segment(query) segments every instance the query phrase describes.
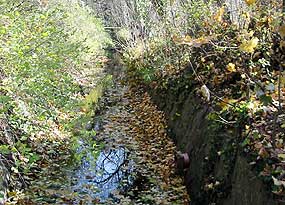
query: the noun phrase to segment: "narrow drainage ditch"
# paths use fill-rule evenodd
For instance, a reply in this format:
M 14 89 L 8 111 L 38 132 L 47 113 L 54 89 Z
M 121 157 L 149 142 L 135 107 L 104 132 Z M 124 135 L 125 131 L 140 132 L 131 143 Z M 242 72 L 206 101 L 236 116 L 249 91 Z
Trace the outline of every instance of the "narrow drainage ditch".
M 95 135 L 86 137 L 78 137 L 77 142 L 77 148 L 73 154 L 80 157 L 80 161 L 76 161 L 75 157 L 68 157 L 66 161 L 59 165 L 55 162 L 53 166 L 47 168 L 43 175 L 35 181 L 34 180 L 26 193 L 26 200 L 19 204 L 45 204 L 66 205 L 85 204 L 83 205 L 102 204 L 115 204 L 121 202 L 117 196 L 125 193 L 132 187 L 135 182 L 135 166 L 134 162 L 130 157 L 130 152 L 123 143 L 112 143 L 112 137 L 107 138 L 104 128 L 104 120 L 108 120 L 108 116 L 106 113 L 113 109 L 117 109 L 117 99 L 108 99 L 108 97 L 102 97 L 100 104 L 100 109 L 96 113 L 91 126 L 87 125 L 86 129 L 90 131 L 94 131 Z M 117 97 L 121 95 L 116 91 L 115 92 Z M 121 137 L 119 131 L 117 138 Z M 92 146 L 96 145 L 95 149 Z M 95 150 L 95 155 L 92 151 Z
M 45 176 L 33 182 L 32 188 L 28 192 L 27 196 L 30 196 L 32 202 L 36 201 L 36 203 L 21 203 L 27 205 L 41 204 L 72 205 L 78 204 L 80 205 L 103 204 L 107 205 L 116 204 L 188 204 L 189 199 L 181 178 L 175 175 L 173 163 L 174 159 L 175 149 L 173 142 L 167 137 L 162 113 L 152 104 L 147 94 L 142 95 L 138 91 L 134 92 L 127 87 L 117 82 L 101 97 L 103 93 L 99 96 L 95 91 L 91 93 L 88 102 L 99 105 L 92 123 L 86 125 L 86 129 L 95 133 L 94 136 L 82 137 L 78 137 L 78 145 L 74 156 L 79 156 L 80 161 L 63 162 L 63 165 L 58 165 L 51 167 L 45 172 Z M 67 157 L 72 160 L 76 158 Z

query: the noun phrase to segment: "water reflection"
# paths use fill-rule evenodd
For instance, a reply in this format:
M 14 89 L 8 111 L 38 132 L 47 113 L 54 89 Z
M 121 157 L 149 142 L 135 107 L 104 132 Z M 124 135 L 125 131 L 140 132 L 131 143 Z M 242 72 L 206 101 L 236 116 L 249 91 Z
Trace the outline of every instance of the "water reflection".
M 118 189 L 121 189 L 131 184 L 132 178 L 131 180 L 132 164 L 128 159 L 129 152 L 123 147 L 120 147 L 115 149 L 106 149 L 102 151 L 99 156 L 96 160 L 96 163 L 91 163 L 94 162 L 94 157 L 90 154 L 82 159 L 82 163 L 76 174 L 74 184 L 72 189 L 80 195 L 87 195 L 93 199 L 99 199 L 100 201 L 104 201 L 108 198 L 113 197 L 112 192 Z

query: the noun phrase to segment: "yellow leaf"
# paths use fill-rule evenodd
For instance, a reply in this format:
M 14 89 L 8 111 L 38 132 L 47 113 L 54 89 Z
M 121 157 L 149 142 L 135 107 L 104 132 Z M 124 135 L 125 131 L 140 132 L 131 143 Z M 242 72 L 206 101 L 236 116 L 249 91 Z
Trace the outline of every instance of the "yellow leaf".
M 253 53 L 255 48 L 257 47 L 259 39 L 256 37 L 252 38 L 251 40 L 247 40 L 243 41 L 243 42 L 240 46 L 240 50 L 245 52 L 252 53 Z
M 225 12 L 225 8 L 223 7 L 221 7 L 218 11 L 216 15 L 214 17 L 215 20 L 219 22 L 222 22 L 224 13 Z
M 186 36 L 182 41 L 181 44 L 195 47 L 200 47 L 201 45 L 206 44 L 213 38 L 211 37 L 201 37 L 196 39 L 192 39 L 190 36 Z
M 283 25 L 279 27 L 279 33 L 282 38 L 284 38 L 285 36 L 285 25 Z
M 205 44 L 209 42 L 210 38 L 211 37 L 206 38 L 202 37 L 196 39 L 192 39 L 191 36 L 187 35 L 183 37 L 179 37 L 175 35 L 172 38 L 173 42 L 177 44 L 178 45 L 186 45 L 195 47 L 199 47 L 203 44 Z
M 236 72 L 235 64 L 231 63 L 230 62 L 227 66 L 227 70 L 230 72 Z
M 255 0 L 245 0 L 246 4 L 250 6 L 251 5 L 255 3 L 257 1 Z
M 192 40 L 192 38 L 188 35 L 186 35 L 183 40 L 185 42 L 191 42 Z

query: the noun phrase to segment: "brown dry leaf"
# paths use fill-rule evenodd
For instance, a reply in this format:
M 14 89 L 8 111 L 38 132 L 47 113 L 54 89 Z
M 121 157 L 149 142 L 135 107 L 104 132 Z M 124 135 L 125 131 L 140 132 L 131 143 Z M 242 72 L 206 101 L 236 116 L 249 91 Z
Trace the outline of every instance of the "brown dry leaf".
M 269 153 L 267 151 L 263 146 L 259 151 L 258 154 L 260 157 L 265 158 L 269 157 Z
M 285 25 L 283 25 L 279 27 L 278 31 L 281 37 L 284 38 L 285 36 Z
M 219 104 L 219 106 L 223 109 L 227 108 L 229 105 L 229 104 L 233 104 L 237 102 L 238 101 L 234 99 L 224 98 Z
M 285 41 L 283 40 L 281 40 L 280 43 L 280 48 L 285 48 Z
M 223 81 L 221 77 L 219 76 L 215 76 L 213 79 L 213 81 L 214 85 L 218 85 Z
M 172 37 L 173 42 L 177 44 L 181 44 L 183 41 L 183 39 L 182 38 L 175 35 Z

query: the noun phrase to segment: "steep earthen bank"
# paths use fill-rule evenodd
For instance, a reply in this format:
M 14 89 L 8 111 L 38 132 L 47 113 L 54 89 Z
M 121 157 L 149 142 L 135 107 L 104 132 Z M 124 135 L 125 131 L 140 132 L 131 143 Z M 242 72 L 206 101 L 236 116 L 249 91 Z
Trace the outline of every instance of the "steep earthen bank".
M 156 89 L 150 91 L 154 101 L 162 111 L 164 111 L 168 119 L 169 132 L 176 142 L 177 149 L 183 153 L 188 153 L 190 160 L 190 166 L 183 171 L 185 178 L 185 182 L 193 205 L 206 205 L 210 204 L 225 205 L 277 205 L 285 203 L 274 199 L 268 187 L 256 174 L 254 165 L 249 165 L 248 158 L 244 153 L 240 143 L 242 143 L 240 129 L 236 124 L 229 127 L 221 126 L 217 123 L 213 123 L 206 118 L 211 111 L 213 109 L 198 97 L 193 90 L 198 86 L 194 85 L 189 74 L 185 74 L 182 78 L 171 83 L 167 89 Z

